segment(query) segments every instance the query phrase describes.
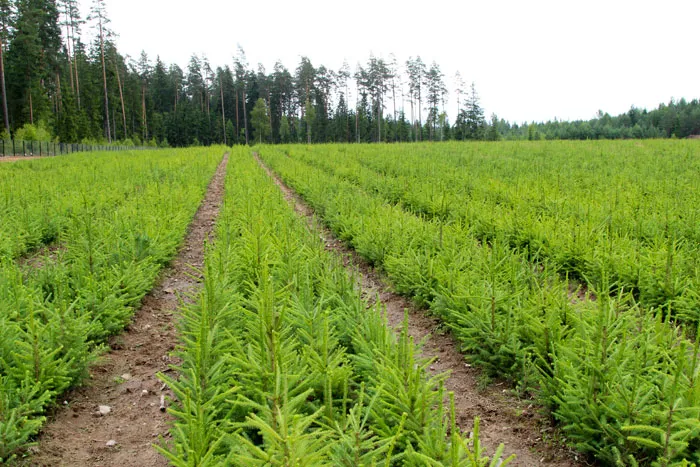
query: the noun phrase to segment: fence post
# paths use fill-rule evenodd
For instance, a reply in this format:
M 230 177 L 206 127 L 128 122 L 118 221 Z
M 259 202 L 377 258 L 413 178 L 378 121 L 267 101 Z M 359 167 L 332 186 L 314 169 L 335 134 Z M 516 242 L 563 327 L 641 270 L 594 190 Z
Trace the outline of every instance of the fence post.
M 11 155 L 15 156 L 16 154 L 15 145 L 15 141 L 13 138 L 12 142 L 13 150 L 13 154 Z
M 22 156 L 25 156 L 26 154 L 26 144 L 24 140 L 22 142 Z

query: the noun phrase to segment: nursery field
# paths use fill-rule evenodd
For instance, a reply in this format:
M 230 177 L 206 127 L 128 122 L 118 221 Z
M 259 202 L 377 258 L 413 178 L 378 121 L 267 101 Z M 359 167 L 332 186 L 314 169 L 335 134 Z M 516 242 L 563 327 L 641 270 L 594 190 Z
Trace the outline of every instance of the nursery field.
M 248 150 L 232 150 L 224 204 L 216 227 L 216 241 L 207 254 L 203 289 L 198 301 L 183 310 L 180 379 L 165 378 L 180 402 L 173 431 L 174 441 L 169 449 L 158 448 L 175 466 L 232 465 L 240 466 L 269 465 L 319 466 L 392 465 L 422 466 L 457 465 L 471 466 L 506 465 L 508 461 L 500 458 L 503 446 L 489 459 L 480 452 L 477 420 L 472 439 L 459 431 L 443 382 L 445 375 L 429 377 L 428 362 L 418 357 L 416 346 L 404 331 L 397 336 L 386 323 L 380 303 L 370 306 L 362 300 L 340 258 L 325 249 L 325 245 L 288 204 L 273 181 L 255 161 Z
M 451 376 L 435 370 L 409 332 L 409 312 L 396 330 L 380 297 L 367 298 L 342 253 L 331 249 L 312 216 L 389 280 L 391 287 L 420 306 L 456 338 L 455 363 L 482 368 L 483 376 L 511 386 L 507 392 L 541 408 L 557 428 L 558 440 L 574 448 L 593 465 L 689 466 L 700 463 L 700 147 L 698 141 L 470 143 L 224 147 L 128 152 L 86 153 L 0 165 L 0 463 L 24 462 L 30 447 L 39 444 L 46 415 L 68 390 L 85 382 L 98 355 L 107 351 L 107 340 L 127 328 L 144 299 L 175 262 L 198 286 L 170 293 L 178 334 L 171 369 L 150 377 L 175 395 L 168 403 L 170 429 L 135 442 L 177 466 L 340 465 L 497 467 L 511 463 L 509 446 L 481 446 L 476 405 L 466 423 L 448 388 Z M 208 205 L 196 269 L 180 264 L 198 208 Z M 85 427 L 84 439 L 99 438 L 101 465 L 117 465 L 114 451 L 128 458 L 128 419 L 112 447 Z M 266 168 L 292 188 L 314 211 L 300 216 Z M 77 464 L 66 453 L 53 453 L 54 463 Z M 163 412 L 140 399 L 146 418 Z M 124 393 L 120 404 L 131 404 L 139 394 Z M 515 439 L 509 424 L 497 432 Z M 554 465 L 579 465 L 572 457 Z
M 697 338 L 700 310 L 700 144 L 693 141 L 565 142 L 403 145 L 262 146 L 257 149 L 262 159 L 309 202 L 334 233 L 388 275 L 396 289 L 419 302 L 444 321 L 461 343 L 467 358 L 491 375 L 509 380 L 521 395 L 532 395 L 549 411 L 571 445 L 604 465 L 685 465 L 700 461 L 700 349 Z
M 253 158 L 249 148 L 196 149 L 172 151 L 91 154 L 2 165 L 2 268 L 0 278 L 0 382 L 0 462 L 25 462 L 29 447 L 37 444 L 45 462 L 77 464 L 73 449 L 49 453 L 38 435 L 49 411 L 64 392 L 86 380 L 92 362 L 105 348 L 107 338 L 122 331 L 154 283 L 160 270 L 174 257 L 224 151 L 229 152 L 224 197 L 202 271 L 191 271 L 192 277 L 202 276 L 202 290 L 181 302 L 177 372 L 160 375 L 175 395 L 170 411 L 173 425 L 167 440 L 151 440 L 172 465 L 461 465 L 477 467 L 509 464 L 502 447 L 490 446 L 488 457 L 479 442 L 479 419 L 469 420 L 468 432 L 461 432 L 443 374 L 433 375 L 427 369 L 431 362 L 420 357 L 417 345 L 405 330 L 397 334 L 387 324 L 381 303 L 370 305 L 361 298 L 352 275 L 285 200 L 277 186 Z M 80 430 L 75 436 L 94 446 L 94 425 L 61 424 L 59 417 L 51 431 Z M 125 418 L 116 435 L 124 441 L 132 424 Z M 97 407 L 104 395 L 80 404 Z M 127 392 L 120 408 L 132 400 Z
M 25 450 L 45 421 L 44 413 L 63 392 L 79 383 L 87 376 L 88 366 L 101 351 L 107 337 L 121 331 L 146 293 L 150 290 L 159 271 L 173 256 L 223 154 L 223 148 L 201 149 L 184 150 L 88 153 L 0 165 L 0 337 L 0 463 L 8 462 Z

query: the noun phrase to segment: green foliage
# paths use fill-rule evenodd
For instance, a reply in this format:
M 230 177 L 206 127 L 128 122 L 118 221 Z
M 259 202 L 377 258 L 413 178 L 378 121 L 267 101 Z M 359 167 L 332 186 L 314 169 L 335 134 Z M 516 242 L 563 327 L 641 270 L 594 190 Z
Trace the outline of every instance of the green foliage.
M 391 203 L 396 203 L 409 212 L 430 220 L 463 225 L 467 235 L 486 244 L 493 244 L 497 237 L 529 262 L 549 262 L 560 274 L 598 289 L 602 288 L 602 278 L 607 273 L 610 292 L 628 290 L 644 306 L 671 310 L 680 321 L 696 323 L 700 309 L 697 274 L 699 229 L 694 208 L 700 201 L 693 187 L 700 183 L 697 153 L 692 142 L 660 142 L 640 147 L 634 143 L 593 142 L 576 146 L 578 157 L 567 157 L 572 143 L 513 143 L 473 145 L 445 145 L 430 158 L 400 146 L 359 151 L 327 147 L 323 159 L 301 152 L 296 157 L 330 175 L 339 177 Z M 656 153 L 673 143 L 672 154 L 660 161 Z M 584 169 L 597 171 L 594 179 L 583 173 Z M 610 157 L 615 152 L 623 153 L 618 157 Z
M 183 310 L 180 379 L 162 378 L 174 389 L 180 403 L 169 410 L 176 418 L 171 448 L 159 448 L 174 465 L 342 465 L 426 465 L 436 465 L 452 458 L 451 465 L 482 466 L 492 462 L 470 445 L 444 411 L 443 375 L 429 378 L 425 368 L 430 364 L 416 356 L 416 347 L 405 331 L 397 338 L 387 324 L 381 309 L 363 302 L 339 259 L 326 252 L 317 235 L 293 212 L 277 188 L 245 150 L 232 150 L 226 184 L 226 199 L 216 227 L 217 242 L 207 250 L 204 287 L 197 301 Z
M 203 154 L 198 151 L 119 153 L 85 153 L 0 166 L 0 319 L 0 429 L 0 462 L 8 462 L 31 445 L 44 420 L 42 415 L 58 396 L 86 378 L 88 365 L 101 350 L 106 338 L 122 330 L 153 283 L 160 268 L 172 258 L 201 199 L 222 152 L 220 147 Z
M 34 141 L 49 142 L 53 140 L 52 134 L 44 121 L 40 121 L 38 125 L 27 124 L 15 131 L 15 139 L 22 141 Z
M 270 125 L 269 112 L 267 105 L 264 99 L 258 98 L 251 113 L 251 120 L 253 128 L 253 140 L 258 143 L 268 142 L 271 131 Z
M 627 143 L 565 144 L 536 144 L 432 145 L 415 152 L 407 147 L 336 146 L 265 148 L 260 156 L 312 205 L 327 225 L 361 254 L 385 270 L 398 291 L 413 297 L 443 319 L 462 343 L 469 359 L 487 370 L 487 374 L 512 380 L 522 394 L 532 393 L 560 425 L 569 443 L 605 465 L 679 465 L 697 463 L 700 444 L 698 384 L 698 345 L 686 337 L 696 333 L 698 302 L 698 272 L 697 223 L 683 221 L 697 218 L 697 170 L 686 171 L 699 162 L 691 142 L 658 142 L 645 149 Z M 656 154 L 662 149 L 666 155 L 661 161 Z

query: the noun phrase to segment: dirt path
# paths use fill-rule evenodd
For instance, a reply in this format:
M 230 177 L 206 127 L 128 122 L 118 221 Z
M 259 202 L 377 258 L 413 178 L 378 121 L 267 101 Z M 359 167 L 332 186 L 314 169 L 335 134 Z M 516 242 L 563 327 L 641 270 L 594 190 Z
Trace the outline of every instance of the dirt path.
M 91 379 L 86 386 L 75 390 L 61 398 L 67 402 L 67 407 L 59 409 L 53 418 L 44 428 L 36 454 L 31 460 L 31 466 L 167 466 L 167 461 L 153 449 L 152 445 L 160 436 L 167 437 L 170 417 L 159 409 L 161 396 L 172 397 L 172 393 L 157 379 L 156 373 L 169 371 L 170 353 L 178 342 L 173 316 L 178 308 L 180 299 L 195 292 L 200 286 L 199 281 L 191 276 L 193 267 L 201 271 L 204 261 L 204 241 L 211 237 L 214 225 L 224 194 L 224 182 L 228 157 L 227 153 L 217 169 L 205 197 L 189 227 L 185 242 L 170 266 L 162 272 L 158 285 L 145 297 L 141 308 L 135 315 L 127 332 L 110 340 L 112 351 L 104 356 L 97 365 L 91 368 Z M 104 415 L 100 415 L 100 406 L 109 406 L 110 412 Z
M 543 466 L 556 467 L 580 466 L 585 464 L 577 460 L 575 454 L 550 441 L 555 433 L 546 419 L 537 413 L 537 408 L 510 395 L 505 385 L 493 384 L 485 388 L 479 383 L 481 372 L 466 363 L 458 342 L 450 335 L 436 332 L 440 327 L 439 320 L 428 315 L 425 310 L 418 308 L 406 298 L 393 292 L 386 278 L 375 270 L 353 250 L 334 237 L 332 233 L 318 221 L 312 208 L 307 204 L 255 155 L 256 159 L 278 186 L 298 214 L 305 217 L 310 227 L 320 234 L 326 245 L 326 249 L 342 256 L 346 267 L 360 274 L 355 274 L 363 296 L 373 302 L 377 297 L 385 307 L 390 325 L 396 329 L 403 324 L 405 309 L 409 314 L 409 333 L 417 343 L 427 337 L 423 351 L 423 357 L 437 359 L 430 368 L 435 373 L 449 372 L 446 389 L 454 392 L 458 423 L 463 431 L 469 432 L 476 416 L 481 418 L 480 430 L 482 441 L 490 453 L 501 443 L 505 443 L 506 455 L 516 454 L 517 459 L 509 465 L 521 467 Z
M 49 157 L 49 156 L 3 156 L 1 157 L 0 158 L 0 162 L 13 162 L 22 160 L 26 160 L 41 159 Z

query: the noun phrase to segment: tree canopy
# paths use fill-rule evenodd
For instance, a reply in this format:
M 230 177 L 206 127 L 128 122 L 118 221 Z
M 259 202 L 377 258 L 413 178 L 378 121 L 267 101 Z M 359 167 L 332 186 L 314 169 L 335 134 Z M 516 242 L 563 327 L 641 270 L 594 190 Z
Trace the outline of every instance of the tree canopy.
M 297 66 L 290 70 L 278 61 L 269 72 L 261 65 L 251 66 L 242 47 L 232 51 L 232 63 L 213 66 L 205 55 L 193 55 L 184 69 L 142 52 L 137 59 L 119 52 L 104 0 L 91 0 L 91 15 L 81 19 L 77 0 L 0 0 L 0 89 L 3 106 L 3 137 L 31 134 L 67 142 L 102 142 L 130 140 L 137 144 L 185 146 L 195 144 L 248 144 L 256 142 L 284 143 L 299 142 L 385 142 L 458 139 L 579 139 L 684 137 L 700 134 L 700 102 L 675 99 L 649 111 L 634 108 L 615 117 L 601 111 L 593 120 L 511 124 L 494 116 L 487 122 L 475 85 L 465 92 L 463 78 L 458 73 L 453 86 L 449 86 L 438 63 L 427 65 L 420 56 L 410 57 L 402 66 L 392 54 L 389 60 L 373 55 L 353 68 L 346 63 L 337 71 L 302 56 Z M 456 97 L 457 109 L 445 109 L 449 91 Z M 85 41 L 84 28 L 94 32 L 94 39 Z M 457 115 L 454 124 L 449 121 L 448 114 Z

